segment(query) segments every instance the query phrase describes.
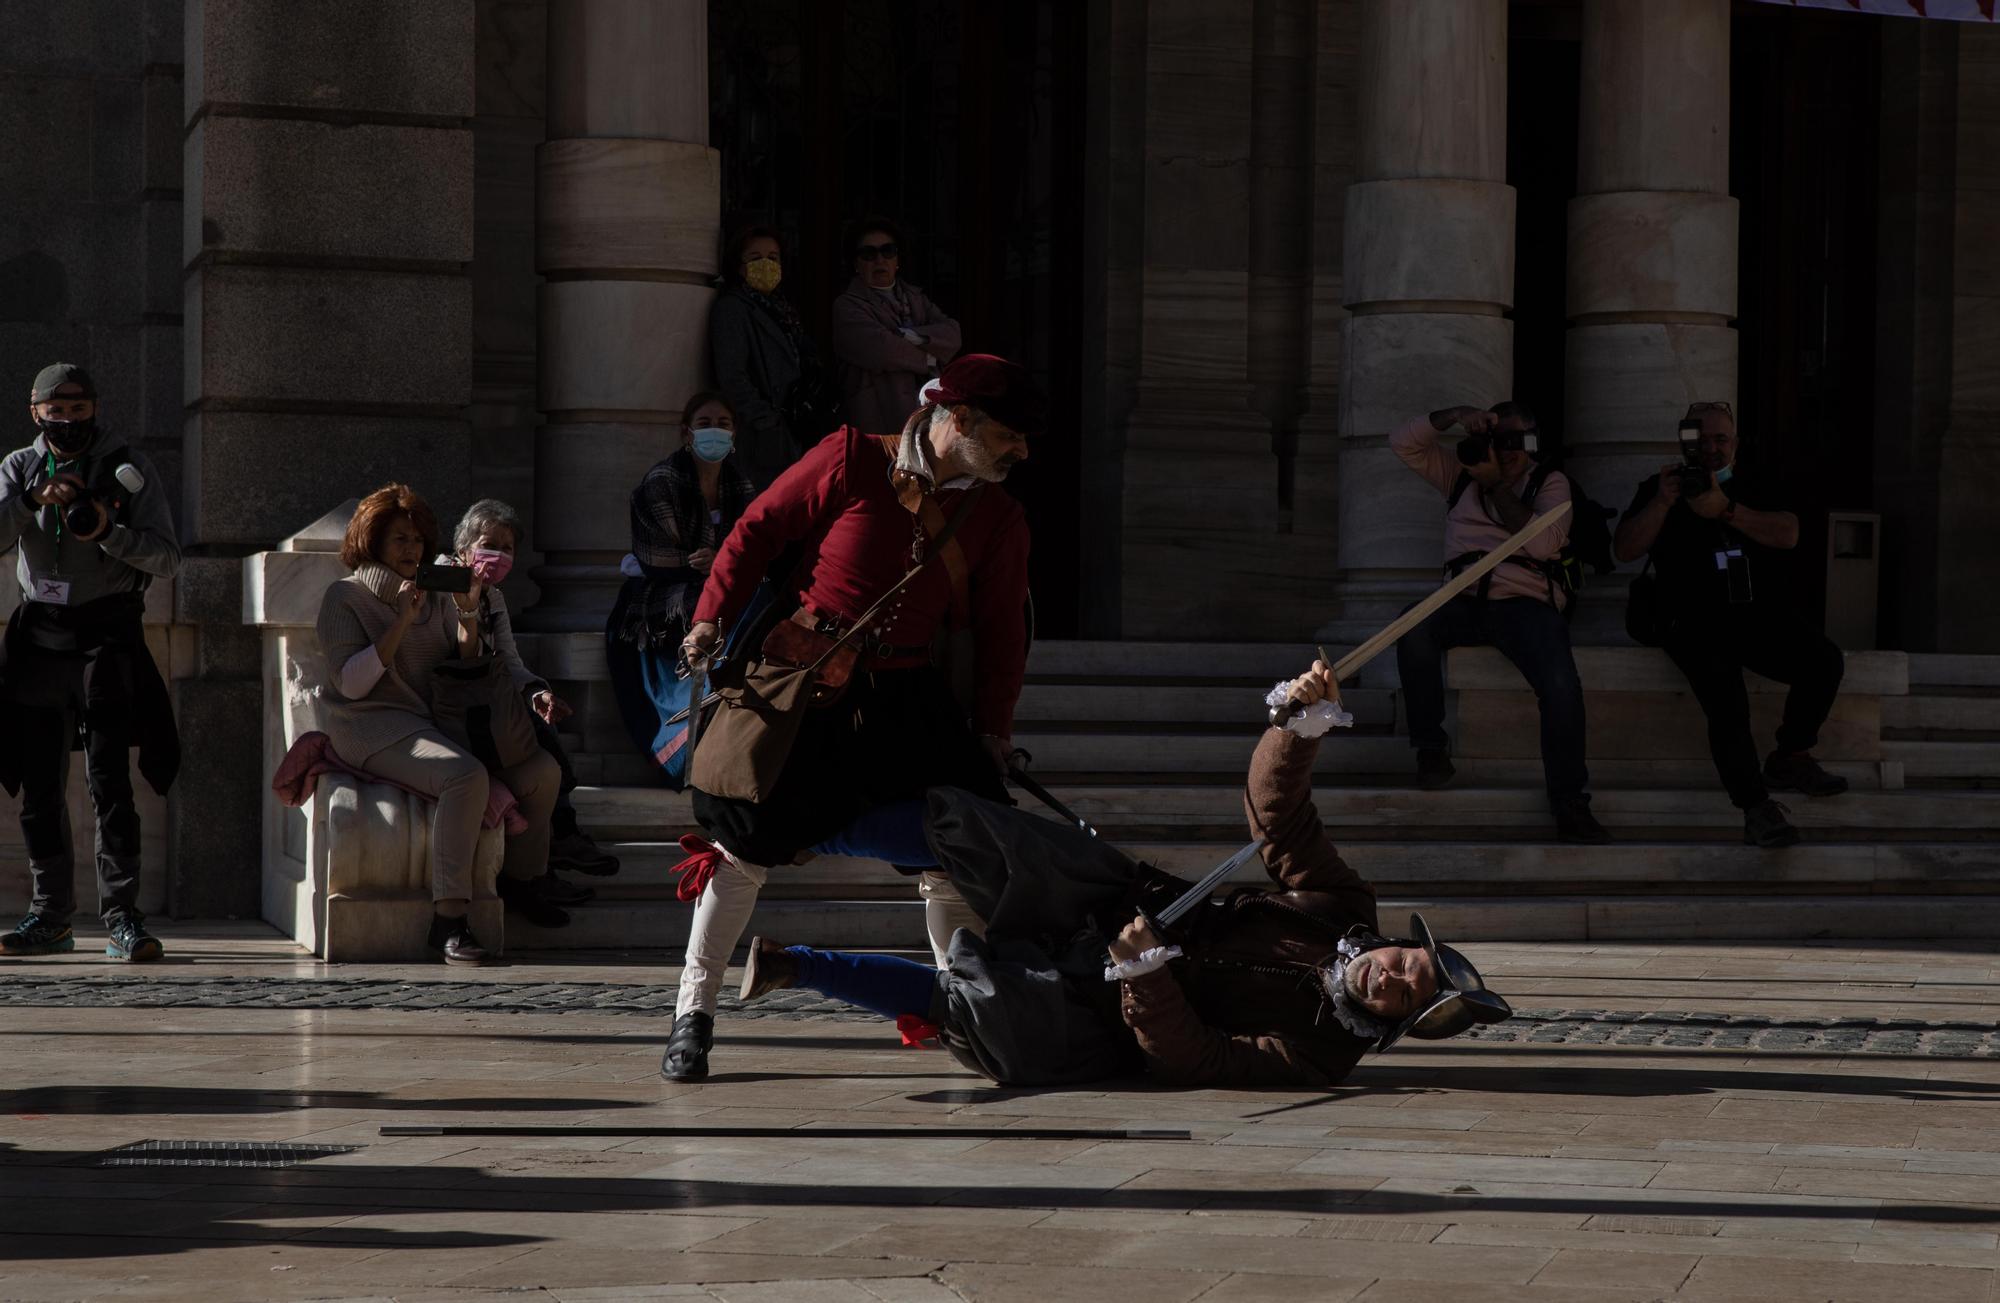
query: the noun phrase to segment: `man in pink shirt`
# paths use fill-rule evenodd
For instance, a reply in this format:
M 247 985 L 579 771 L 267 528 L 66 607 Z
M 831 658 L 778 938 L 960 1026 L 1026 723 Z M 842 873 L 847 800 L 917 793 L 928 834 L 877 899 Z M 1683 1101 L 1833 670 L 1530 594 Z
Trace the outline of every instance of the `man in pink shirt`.
M 1559 835 L 1563 841 L 1596 844 L 1611 838 L 1590 812 L 1583 695 L 1563 611 L 1568 598 L 1554 564 L 1567 539 L 1567 521 L 1549 528 L 1500 565 L 1471 592 L 1451 601 L 1397 643 L 1397 658 L 1419 787 L 1440 788 L 1454 777 L 1444 719 L 1443 661 L 1449 648 L 1467 646 L 1496 646 L 1522 673 L 1537 695 L 1546 788 Z M 1506 401 L 1489 410 L 1462 405 L 1415 417 L 1389 435 L 1396 456 L 1445 495 L 1444 564 L 1448 576 L 1464 569 L 1541 514 L 1571 500 L 1570 482 L 1558 471 L 1537 468 L 1535 417 L 1523 404 Z M 1443 445 L 1438 436 L 1457 424 L 1468 438 L 1458 451 Z

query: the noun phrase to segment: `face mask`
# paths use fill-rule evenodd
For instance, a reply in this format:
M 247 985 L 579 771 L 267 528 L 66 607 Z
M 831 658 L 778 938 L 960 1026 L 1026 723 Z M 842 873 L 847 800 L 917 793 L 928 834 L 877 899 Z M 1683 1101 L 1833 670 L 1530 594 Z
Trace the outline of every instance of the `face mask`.
M 80 453 L 88 444 L 95 431 L 95 417 L 76 421 L 60 421 L 37 418 L 36 424 L 51 450 L 67 456 Z
M 700 427 L 692 430 L 692 445 L 695 455 L 703 461 L 720 462 L 729 455 L 733 447 L 733 435 L 730 431 L 714 427 Z
M 776 289 L 782 278 L 782 269 L 778 262 L 768 259 L 761 259 L 747 264 L 743 272 L 745 283 L 752 289 L 763 294 L 768 294 Z
M 1733 476 L 1733 465 L 1722 468 L 1714 473 L 1715 479 L 1718 484 L 1725 483 L 1729 481 Z
M 472 551 L 470 564 L 475 576 L 482 584 L 491 585 L 501 583 L 511 571 L 514 559 L 511 554 L 494 549 L 475 547 Z

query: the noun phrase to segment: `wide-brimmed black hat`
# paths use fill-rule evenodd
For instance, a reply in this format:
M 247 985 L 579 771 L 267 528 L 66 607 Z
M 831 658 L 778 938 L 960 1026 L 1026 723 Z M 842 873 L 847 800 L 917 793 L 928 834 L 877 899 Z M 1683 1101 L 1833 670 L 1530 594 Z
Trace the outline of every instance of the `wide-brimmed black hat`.
M 1504 998 L 1487 989 L 1476 967 L 1454 948 L 1437 943 L 1421 915 L 1414 913 L 1410 916 L 1411 937 L 1430 954 L 1438 985 L 1437 993 L 1377 1042 L 1376 1052 L 1383 1052 L 1406 1034 L 1419 1039 L 1444 1039 L 1458 1034 L 1476 1024 L 1492 1024 L 1510 1017 L 1513 1010 Z

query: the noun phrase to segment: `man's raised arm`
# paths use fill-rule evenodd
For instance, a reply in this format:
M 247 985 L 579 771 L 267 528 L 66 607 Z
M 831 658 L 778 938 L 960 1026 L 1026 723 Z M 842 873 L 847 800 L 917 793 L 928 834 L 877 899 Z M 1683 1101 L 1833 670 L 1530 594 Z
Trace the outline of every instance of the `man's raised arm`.
M 1325 892 L 1341 897 L 1343 905 L 1372 926 L 1376 918 L 1374 889 L 1344 862 L 1332 844 L 1312 802 L 1312 771 L 1321 740 L 1300 735 L 1285 727 L 1266 729 L 1252 758 L 1244 798 L 1246 819 L 1252 835 L 1266 838 L 1262 852 L 1269 875 L 1283 889 Z M 1332 686 L 1331 668 L 1317 661 L 1312 670 L 1291 685 L 1293 699 L 1308 707 L 1327 696 Z

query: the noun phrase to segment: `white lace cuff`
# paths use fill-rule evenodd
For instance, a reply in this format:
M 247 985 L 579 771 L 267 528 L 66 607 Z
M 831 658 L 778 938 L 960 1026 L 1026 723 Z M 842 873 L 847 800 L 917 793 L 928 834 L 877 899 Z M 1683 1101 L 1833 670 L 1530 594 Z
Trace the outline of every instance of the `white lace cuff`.
M 1323 700 L 1288 720 L 1284 726 L 1287 730 L 1307 739 L 1320 737 L 1334 727 L 1353 727 L 1354 717 L 1330 700 Z M 1284 681 L 1277 684 L 1265 697 L 1266 707 L 1275 708 L 1282 706 L 1288 701 L 1292 681 Z
M 1104 970 L 1104 980 L 1108 982 L 1121 981 L 1151 973 L 1165 966 L 1168 961 L 1183 956 L 1181 948 L 1174 945 L 1150 948 L 1142 952 L 1136 958 L 1107 965 Z

